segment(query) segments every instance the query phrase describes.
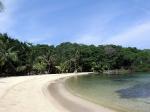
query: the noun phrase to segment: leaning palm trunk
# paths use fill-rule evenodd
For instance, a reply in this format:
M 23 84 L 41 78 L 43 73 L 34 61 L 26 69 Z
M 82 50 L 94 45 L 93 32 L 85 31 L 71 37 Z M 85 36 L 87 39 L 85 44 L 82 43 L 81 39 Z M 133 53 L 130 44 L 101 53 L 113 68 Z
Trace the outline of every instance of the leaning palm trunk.
M 48 64 L 48 73 L 51 73 L 51 64 Z

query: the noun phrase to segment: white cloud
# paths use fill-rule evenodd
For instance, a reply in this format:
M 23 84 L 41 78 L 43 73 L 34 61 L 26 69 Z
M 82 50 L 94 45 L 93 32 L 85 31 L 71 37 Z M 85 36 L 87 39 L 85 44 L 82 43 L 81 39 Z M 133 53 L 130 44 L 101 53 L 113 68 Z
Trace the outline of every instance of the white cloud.
M 126 31 L 122 32 L 119 34 L 109 38 L 101 38 L 101 35 L 95 34 L 95 35 L 91 33 L 88 33 L 84 35 L 80 35 L 77 37 L 81 37 L 73 41 L 73 42 L 77 42 L 87 44 L 93 44 L 97 45 L 102 44 L 113 44 L 120 45 L 128 47 L 128 46 L 142 48 L 150 48 L 150 21 L 145 21 L 145 22 L 138 24 L 132 27 L 129 27 Z M 102 32 L 98 32 L 101 33 L 102 35 Z
M 106 14 L 108 13 L 99 16 L 97 15 L 92 15 L 91 17 L 91 14 L 89 18 L 88 16 L 88 22 L 87 20 L 84 24 L 83 22 L 84 28 L 80 30 L 82 30 L 82 32 L 81 33 L 76 35 L 74 40 L 72 41 L 75 42 L 86 44 L 93 44 L 98 45 L 102 43 L 105 39 L 104 36 L 108 26 L 109 26 L 109 23 L 114 20 L 117 16 L 119 16 L 121 12 L 117 11 L 119 12 L 117 12 L 110 14 Z
M 30 38 L 26 38 L 26 40 L 25 41 L 33 43 L 37 44 L 35 43 L 41 43 L 42 42 L 44 44 L 48 44 L 50 41 L 52 37 L 52 34 L 48 32 L 43 32 L 45 33 L 41 33 L 37 34 L 39 33 L 33 34 L 31 34 L 26 37 L 28 37 Z M 35 35 L 36 35 L 36 36 L 35 37 Z
M 144 47 L 145 46 L 146 47 L 150 47 L 150 45 L 148 46 L 146 46 L 144 45 L 148 45 L 148 44 L 150 41 L 150 37 L 148 37 L 150 34 L 150 21 L 148 21 L 143 23 L 142 23 L 138 25 L 134 26 L 130 28 L 126 31 L 119 34 L 110 38 L 103 43 L 106 44 L 114 44 L 126 46 Z
M 97 45 L 101 42 L 103 41 L 100 39 L 103 39 L 97 36 L 86 34 L 88 35 L 84 35 L 80 36 L 81 37 L 77 39 L 72 42 L 76 42 L 84 44 L 89 44 L 87 45 L 93 44 Z

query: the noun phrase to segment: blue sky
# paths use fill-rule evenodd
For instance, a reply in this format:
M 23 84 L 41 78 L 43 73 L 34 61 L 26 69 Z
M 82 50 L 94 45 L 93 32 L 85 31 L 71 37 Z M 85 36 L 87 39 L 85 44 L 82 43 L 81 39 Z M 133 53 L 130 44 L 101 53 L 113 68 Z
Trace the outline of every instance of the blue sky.
M 127 47 L 129 46 L 143 49 L 146 48 L 150 48 L 150 0 L 29 0 L 31 1 L 25 0 L 2 0 L 5 6 L 5 11 L 0 14 L 0 32 L 5 33 L 7 32 L 9 35 L 22 41 L 26 41 L 31 42 L 36 44 L 38 43 L 51 45 L 52 44 L 56 45 L 65 42 L 74 42 L 86 44 L 93 44 L 97 45 L 104 44 L 112 44 L 121 45 Z

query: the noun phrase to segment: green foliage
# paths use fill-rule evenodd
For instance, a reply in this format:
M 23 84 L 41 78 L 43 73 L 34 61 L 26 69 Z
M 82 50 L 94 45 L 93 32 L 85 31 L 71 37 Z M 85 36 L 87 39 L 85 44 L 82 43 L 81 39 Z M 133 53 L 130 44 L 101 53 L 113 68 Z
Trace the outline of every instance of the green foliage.
M 58 69 L 60 73 L 67 73 L 69 71 L 70 67 L 69 64 L 70 66 L 69 61 L 67 61 L 63 63 L 58 64 L 60 65 L 56 67 L 58 68 L 56 69 Z
M 9 40 L 6 40 L 5 44 L 1 39 L 0 41 L 0 47 L 1 45 L 0 50 L 0 65 L 2 69 L 3 66 L 7 68 L 4 72 L 8 71 L 6 72 L 8 72 L 9 67 L 10 69 L 10 70 L 12 73 L 16 71 L 16 69 L 13 63 L 17 62 L 18 60 L 17 51 L 14 51 L 13 48 L 15 47 L 8 47 L 7 45 L 9 44 Z
M 33 65 L 33 69 L 37 75 L 39 73 L 44 73 L 46 70 L 46 64 L 43 59 L 43 57 L 39 57 L 41 56 L 37 57 L 37 58 L 34 63 Z
M 4 7 L 2 2 L 0 0 L 0 12 L 3 11 Z
M 11 74 L 20 75 L 32 74 L 53 73 L 58 73 L 79 72 L 88 72 L 92 71 L 97 72 L 102 72 L 106 70 L 113 70 L 120 69 L 132 71 L 150 71 L 150 51 L 149 49 L 143 50 L 137 50 L 139 49 L 128 47 L 130 48 L 124 48 L 120 46 L 112 45 L 101 45 L 97 46 L 91 45 L 86 45 L 74 43 L 66 42 L 56 46 L 57 47 L 47 45 L 43 45 L 39 44 L 35 45 L 31 44 L 32 43 L 21 42 L 15 39 L 10 38 L 7 34 L 0 34 L 0 74 L 7 74 L 13 75 Z

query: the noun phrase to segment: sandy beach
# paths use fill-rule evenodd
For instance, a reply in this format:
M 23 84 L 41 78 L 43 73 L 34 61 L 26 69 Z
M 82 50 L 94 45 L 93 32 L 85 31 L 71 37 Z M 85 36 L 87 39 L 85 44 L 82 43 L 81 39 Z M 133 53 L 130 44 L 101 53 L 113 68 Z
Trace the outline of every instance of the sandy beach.
M 58 79 L 69 77 L 77 75 L 83 75 L 88 73 L 82 73 L 74 74 L 76 73 L 71 73 L 69 74 L 53 74 L 49 75 L 29 76 L 13 77 L 5 78 L 1 78 L 0 81 L 0 112 L 114 112 L 114 111 L 92 103 L 75 96 L 69 93 L 63 86 Z

